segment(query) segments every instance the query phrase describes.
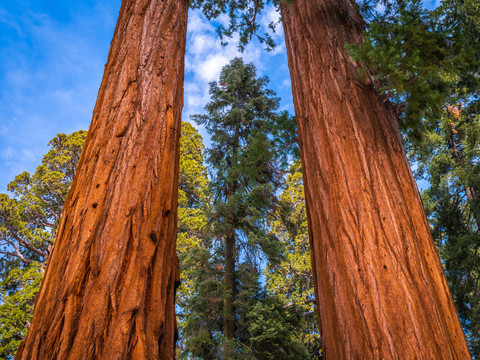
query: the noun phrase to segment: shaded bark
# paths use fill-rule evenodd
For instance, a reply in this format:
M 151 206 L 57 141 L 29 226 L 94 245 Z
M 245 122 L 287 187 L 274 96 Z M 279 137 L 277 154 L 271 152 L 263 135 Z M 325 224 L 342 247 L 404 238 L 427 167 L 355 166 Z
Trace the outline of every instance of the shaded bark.
M 224 287 L 225 291 L 224 308 L 224 335 L 229 339 L 233 339 L 235 332 L 235 309 L 234 305 L 235 283 L 235 240 L 234 236 L 227 236 L 225 246 L 225 266 Z
M 236 253 L 235 255 L 236 246 L 235 229 L 231 228 L 226 234 L 225 239 L 225 261 L 224 284 L 223 334 L 226 339 L 230 340 L 234 340 L 235 336 L 236 327 L 235 312 L 236 314 L 235 301 L 235 296 L 237 291 L 236 282 L 235 266 L 236 262 Z M 233 184 L 227 184 L 227 202 L 231 200 L 238 188 L 238 184 L 234 180 Z M 224 358 L 227 359 L 234 355 L 235 349 L 231 343 L 225 343 L 223 353 Z M 234 152 L 238 154 L 239 146 L 239 129 L 237 126 L 232 146 Z M 228 215 L 229 222 L 231 225 L 236 224 L 235 214 L 232 213 Z
M 326 359 L 469 359 L 470 355 L 431 235 L 418 191 L 406 159 L 395 116 L 382 101 L 372 86 L 360 78 L 344 47 L 344 43 L 361 41 L 363 24 L 353 0 L 297 0 L 291 5 L 282 2 L 281 6 L 304 172 L 304 180 L 317 302 Z
M 232 233 L 226 236 L 225 245 L 225 263 L 224 286 L 225 295 L 224 302 L 223 330 L 224 336 L 228 339 L 233 340 L 235 333 L 235 294 L 236 290 L 235 277 L 235 237 Z M 228 357 L 234 350 L 226 346 L 224 355 Z
M 175 247 L 180 123 L 183 95 L 184 60 L 188 1 L 184 0 L 123 0 L 89 132 L 71 189 L 66 201 L 56 243 L 35 306 L 33 321 L 26 339 L 19 348 L 15 359 L 174 359 L 175 330 L 174 297 L 179 278 Z
M 471 211 L 477 225 L 477 228 L 480 229 L 480 213 L 478 205 L 478 197 L 476 189 L 472 186 L 466 185 L 467 184 L 462 184 L 466 194 Z M 455 141 L 452 133 L 447 141 L 447 145 L 452 156 L 456 164 L 460 166 L 465 165 L 465 159 L 459 146 Z

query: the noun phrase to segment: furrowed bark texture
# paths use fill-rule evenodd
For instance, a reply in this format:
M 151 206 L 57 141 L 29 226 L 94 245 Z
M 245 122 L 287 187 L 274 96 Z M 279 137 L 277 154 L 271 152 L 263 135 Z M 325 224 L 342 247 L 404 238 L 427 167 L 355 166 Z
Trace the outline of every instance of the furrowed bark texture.
M 184 60 L 188 1 L 184 0 L 123 0 L 89 132 L 72 187 L 66 201 L 57 239 L 35 306 L 34 318 L 27 337 L 18 350 L 16 359 L 174 359 L 175 315 L 174 305 L 175 289 L 179 282 L 178 265 L 175 246 L 180 122 L 183 99 Z
M 352 0 L 297 0 L 291 6 L 283 2 L 281 6 L 302 156 L 313 265 L 322 338 L 326 359 L 469 359 L 470 355 L 431 235 L 418 191 L 405 156 L 395 116 L 385 105 L 372 86 L 360 79 L 343 43 L 361 41 L 363 23 Z

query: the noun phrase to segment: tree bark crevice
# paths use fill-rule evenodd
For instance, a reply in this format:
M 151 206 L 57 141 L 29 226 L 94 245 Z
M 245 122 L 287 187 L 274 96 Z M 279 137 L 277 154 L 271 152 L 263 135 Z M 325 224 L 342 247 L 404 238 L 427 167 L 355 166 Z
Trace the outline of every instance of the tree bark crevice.
M 173 359 L 175 330 L 174 285 L 179 279 L 175 245 L 180 123 L 183 95 L 184 60 L 188 1 L 126 0 L 122 3 L 91 125 L 72 186 L 66 201 L 56 243 L 35 305 L 34 318 L 27 336 L 17 352 L 16 359 Z M 153 233 L 157 239 L 154 243 L 149 236 Z
M 419 194 L 404 152 L 396 118 L 369 82 L 361 79 L 345 48 L 345 43 L 361 42 L 364 25 L 354 1 L 318 0 L 298 0 L 291 4 L 281 3 L 282 13 L 302 158 L 313 268 L 322 338 L 327 359 L 369 358 L 373 359 L 434 358 L 468 359 L 470 355 L 430 232 Z

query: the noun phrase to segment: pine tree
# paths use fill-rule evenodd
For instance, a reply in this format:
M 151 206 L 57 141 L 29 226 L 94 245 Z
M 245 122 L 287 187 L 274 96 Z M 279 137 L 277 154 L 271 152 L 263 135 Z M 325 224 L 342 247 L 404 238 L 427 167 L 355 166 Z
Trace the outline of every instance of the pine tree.
M 216 350 L 207 354 L 191 353 L 202 358 L 217 358 L 221 356 L 231 358 L 267 358 L 267 353 L 276 358 L 303 357 L 306 353 L 296 335 L 297 316 L 284 312 L 282 303 L 271 297 L 262 288 L 259 281 L 261 260 L 278 260 L 278 245 L 266 225 L 267 216 L 271 211 L 276 201 L 275 190 L 280 181 L 280 172 L 277 163 L 278 154 L 273 137 L 279 119 L 285 120 L 286 115 L 278 113 L 279 100 L 272 91 L 266 88 L 267 78 L 257 78 L 255 67 L 236 58 L 222 69 L 219 80 L 210 84 L 211 101 L 206 105 L 207 114 L 192 116 L 198 123 L 205 126 L 211 135 L 212 146 L 208 151 L 208 162 L 212 171 L 212 190 L 213 202 L 211 211 L 213 244 L 210 263 L 215 259 L 218 272 L 204 272 L 205 280 L 198 284 L 198 294 L 206 294 L 205 287 L 209 286 L 214 294 L 220 294 L 223 304 L 210 297 L 209 301 L 223 311 L 221 318 L 221 328 L 210 328 L 203 339 L 206 344 L 210 340 Z M 223 275 L 223 290 L 218 287 L 219 273 Z M 223 340 L 218 338 L 218 330 L 222 330 Z M 218 323 L 219 319 L 211 319 L 210 324 Z M 223 348 L 223 355 L 218 352 L 220 344 Z
M 206 105 L 207 115 L 195 115 L 192 119 L 205 126 L 211 135 L 212 147 L 208 152 L 208 161 L 215 172 L 212 182 L 212 192 L 215 199 L 213 207 L 215 222 L 215 233 L 224 239 L 224 290 L 223 333 L 228 342 L 234 340 L 236 329 L 235 318 L 236 314 L 235 303 L 237 297 L 236 262 L 240 256 L 238 247 L 241 239 L 244 238 L 245 255 L 249 261 L 251 269 L 255 269 L 257 257 L 256 252 L 264 237 L 262 225 L 262 214 L 273 202 L 274 185 L 277 180 L 272 164 L 274 154 L 268 138 L 268 122 L 276 115 L 274 111 L 278 108 L 279 101 L 270 90 L 264 88 L 268 79 L 256 77 L 256 71 L 254 65 L 245 65 L 241 59 L 237 58 L 222 69 L 219 82 L 210 83 L 211 102 Z M 225 356 L 232 356 L 233 345 L 226 344 Z
M 303 182 L 303 178 L 300 160 L 296 160 L 291 167 L 288 175 L 284 181 L 283 190 L 279 197 L 278 203 L 272 217 L 271 230 L 275 235 L 282 245 L 284 255 L 280 262 L 269 263 L 265 271 L 267 288 L 272 295 L 279 298 L 286 308 L 301 314 L 301 320 L 297 325 L 302 334 L 301 338 L 312 359 L 321 359 L 322 351 L 315 305 L 314 282 L 311 265 L 311 258 Z
M 297 0 L 280 3 L 290 69 L 302 160 L 316 296 L 326 358 L 414 357 L 421 353 L 426 357 L 450 356 L 470 358 L 465 339 L 429 229 L 419 194 L 404 151 L 398 126 L 398 115 L 376 92 L 375 83 L 360 77 L 361 64 L 353 62 L 344 46 L 362 41 L 365 24 L 354 1 L 316 0 Z M 252 1 L 245 9 L 252 17 L 234 9 L 235 0 L 227 1 L 199 1 L 208 15 L 215 16 L 223 12 L 229 12 L 232 27 L 255 29 L 255 17 L 268 1 Z M 241 45 L 249 40 L 249 36 L 241 36 Z M 412 331 L 409 336 L 395 336 Z

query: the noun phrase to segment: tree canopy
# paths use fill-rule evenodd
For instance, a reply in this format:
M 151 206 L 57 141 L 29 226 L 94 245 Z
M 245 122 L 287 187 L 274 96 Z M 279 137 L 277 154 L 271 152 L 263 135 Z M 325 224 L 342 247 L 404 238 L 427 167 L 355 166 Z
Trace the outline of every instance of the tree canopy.
M 8 359 L 12 357 L 21 341 L 25 338 L 33 313 L 33 307 L 48 259 L 53 248 L 57 230 L 62 213 L 63 205 L 75 173 L 87 131 L 78 131 L 69 135 L 59 134 L 48 143 L 50 149 L 33 175 L 24 172 L 17 176 L 8 186 L 9 194 L 0 194 L 0 274 L 0 357 Z
M 302 170 L 298 153 L 295 117 L 279 110 L 279 98 L 268 86 L 268 78 L 257 76 L 256 67 L 237 57 L 222 69 L 218 80 L 210 84 L 210 99 L 203 114 L 194 115 L 191 119 L 206 128 L 212 143 L 207 150 L 197 129 L 189 123 L 181 123 L 177 252 L 179 259 L 182 283 L 177 292 L 177 308 L 180 336 L 177 357 L 188 359 L 321 359 L 323 354 L 317 319 Z M 480 198 L 480 91 L 480 7 L 477 0 L 445 0 L 435 10 L 427 11 L 420 0 L 366 0 L 358 4 L 366 21 L 363 43 L 346 46 L 352 58 L 359 66 L 359 77 L 376 88 L 384 102 L 398 117 L 407 151 L 417 180 L 427 180 L 422 197 L 433 236 L 473 355 L 480 356 Z M 84 130 L 69 135 L 59 134 L 49 142 L 50 149 L 34 173 L 20 173 L 8 186 L 8 194 L 0 194 L 0 357 L 10 359 L 28 331 L 38 290 L 54 244 L 64 202 L 73 179 L 86 135 Z M 201 10 L 211 21 L 226 13 L 231 21 L 228 26 L 217 25 L 218 33 L 224 43 L 237 32 L 241 51 L 254 37 L 269 50 L 275 46 L 271 34 L 259 25 L 258 16 L 267 5 L 279 6 L 280 0 L 236 0 L 220 1 L 190 0 L 190 7 Z M 270 23 L 269 32 L 275 31 L 276 23 Z

